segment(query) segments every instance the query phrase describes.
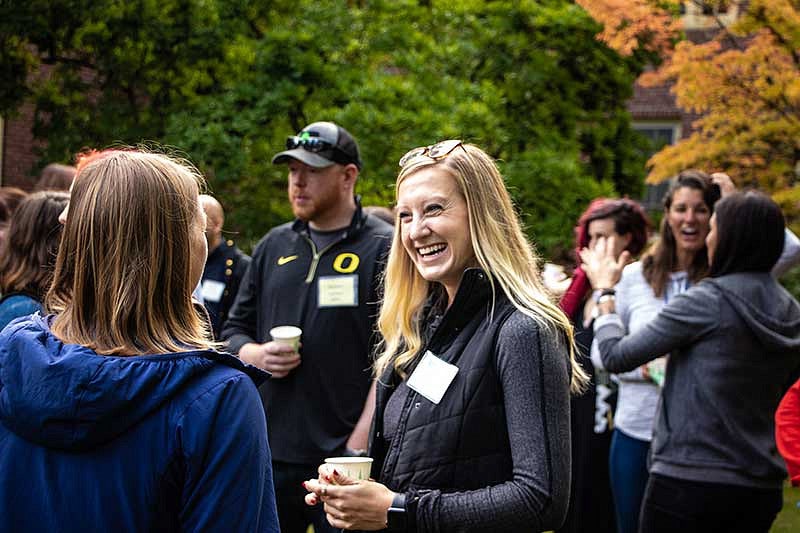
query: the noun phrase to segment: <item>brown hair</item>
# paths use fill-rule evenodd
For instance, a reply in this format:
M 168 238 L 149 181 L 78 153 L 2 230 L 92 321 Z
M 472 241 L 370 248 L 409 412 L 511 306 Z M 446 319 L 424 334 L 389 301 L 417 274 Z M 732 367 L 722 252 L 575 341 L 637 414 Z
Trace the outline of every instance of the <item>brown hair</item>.
M 28 195 L 28 193 L 17 187 L 7 186 L 5 187 L 0 187 L 0 198 L 7 208 L 9 216 L 11 216 L 23 199 L 24 200 Z
M 69 195 L 63 192 L 48 191 L 31 194 L 20 203 L 11 219 L 0 253 L 0 289 L 4 294 L 14 292 L 24 292 L 38 300 L 42 299 L 52 278 L 53 266 L 61 234 L 62 227 L 58 220 L 60 214 L 68 203 Z
M 191 244 L 193 225 L 200 225 L 204 219 L 198 205 L 198 194 L 202 178 L 194 168 L 164 155 L 136 151 L 112 150 L 93 155 L 82 161 L 74 184 L 62 242 L 58 254 L 53 284 L 47 296 L 47 307 L 58 314 L 51 331 L 63 341 L 87 346 L 99 354 L 129 355 L 178 352 L 190 349 L 209 349 L 214 347 L 207 330 L 191 302 Z
M 53 190 L 68 191 L 76 174 L 76 168 L 71 166 L 55 163 L 51 163 L 44 168 L 38 181 L 35 187 L 36 190 Z
M 720 191 L 718 186 L 712 182 L 711 177 L 706 173 L 699 170 L 689 169 L 681 172 L 673 182 L 665 195 L 663 203 L 665 215 L 661 221 L 660 230 L 660 237 L 654 246 L 642 259 L 642 269 L 644 277 L 648 283 L 652 287 L 656 297 L 662 297 L 671 273 L 678 268 L 676 240 L 668 223 L 668 213 L 671 207 L 675 192 L 683 187 L 698 190 L 702 193 L 704 201 L 709 210 L 713 214 L 714 205 L 720 197 Z M 694 284 L 708 275 L 708 260 L 706 247 L 704 242 L 703 247 L 694 256 L 693 261 L 687 272 L 690 281 Z

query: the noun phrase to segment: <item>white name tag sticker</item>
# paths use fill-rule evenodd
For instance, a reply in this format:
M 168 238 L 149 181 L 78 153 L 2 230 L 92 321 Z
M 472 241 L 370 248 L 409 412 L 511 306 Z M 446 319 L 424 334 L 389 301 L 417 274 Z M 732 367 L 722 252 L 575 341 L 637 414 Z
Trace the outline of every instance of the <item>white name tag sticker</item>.
M 318 307 L 322 308 L 329 307 L 358 307 L 358 274 L 352 275 L 330 276 L 319 277 L 318 281 Z
M 455 377 L 459 370 L 457 366 L 451 364 L 444 361 L 429 351 L 426 351 L 422 359 L 409 378 L 407 382 L 408 386 L 435 404 L 439 403 Z
M 208 301 L 216 303 L 220 301 L 225 289 L 225 284 L 221 282 L 209 279 L 202 281 L 201 292 L 204 301 Z

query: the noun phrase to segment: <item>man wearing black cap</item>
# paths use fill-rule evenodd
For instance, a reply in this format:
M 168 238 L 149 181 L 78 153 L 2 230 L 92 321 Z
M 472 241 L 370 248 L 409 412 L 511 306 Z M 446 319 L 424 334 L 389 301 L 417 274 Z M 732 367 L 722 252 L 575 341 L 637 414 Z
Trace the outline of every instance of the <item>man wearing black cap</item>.
M 378 296 L 377 288 L 391 240 L 392 227 L 378 218 L 363 214 L 354 189 L 362 164 L 357 144 L 345 129 L 331 122 L 315 122 L 287 140 L 287 149 L 273 156 L 273 164 L 288 163 L 288 194 L 296 220 L 272 229 L 256 246 L 252 260 L 222 334 L 231 350 L 243 360 L 272 372 L 272 378 L 259 388 L 267 415 L 279 518 L 283 533 L 304 533 L 311 522 L 316 532 L 333 531 L 320 508 L 305 507 L 302 481 L 317 477 L 317 467 L 325 457 L 360 453 L 365 447 L 375 399 L 368 400 Z M 299 351 L 270 340 L 270 329 L 288 324 L 302 329 Z

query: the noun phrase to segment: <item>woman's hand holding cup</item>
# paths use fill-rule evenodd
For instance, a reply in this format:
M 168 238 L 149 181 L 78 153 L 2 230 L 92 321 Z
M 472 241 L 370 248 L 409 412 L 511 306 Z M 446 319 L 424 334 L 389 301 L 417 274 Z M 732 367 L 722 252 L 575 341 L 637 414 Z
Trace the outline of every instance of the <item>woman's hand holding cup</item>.
M 385 529 L 388 511 L 396 494 L 380 483 L 369 480 L 356 480 L 342 474 L 331 464 L 323 464 L 318 468 L 319 478 L 306 481 L 302 485 L 310 492 L 305 497 L 306 504 L 314 506 L 320 502 L 324 503 L 324 509 L 328 521 L 333 527 L 349 530 L 355 529 L 368 531 Z

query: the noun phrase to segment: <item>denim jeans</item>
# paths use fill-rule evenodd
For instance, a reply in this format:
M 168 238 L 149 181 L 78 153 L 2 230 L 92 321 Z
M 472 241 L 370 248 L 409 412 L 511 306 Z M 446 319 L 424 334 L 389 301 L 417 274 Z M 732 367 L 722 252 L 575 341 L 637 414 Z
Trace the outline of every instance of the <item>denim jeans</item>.
M 648 479 L 647 461 L 650 447 L 650 443 L 626 435 L 618 430 L 614 430 L 612 438 L 609 460 L 610 476 L 618 533 L 634 533 L 638 532 L 640 510 Z

